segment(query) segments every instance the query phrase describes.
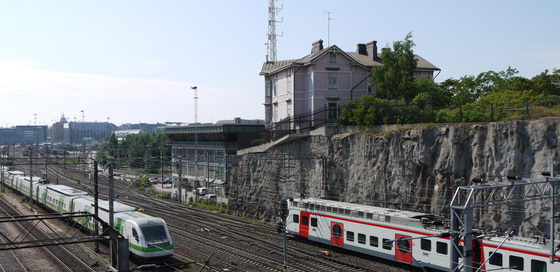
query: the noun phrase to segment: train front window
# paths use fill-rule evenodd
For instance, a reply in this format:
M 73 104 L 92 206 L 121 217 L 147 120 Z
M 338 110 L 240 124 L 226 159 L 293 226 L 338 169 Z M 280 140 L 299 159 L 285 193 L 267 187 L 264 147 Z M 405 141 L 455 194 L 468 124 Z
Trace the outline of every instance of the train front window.
M 545 262 L 537 260 L 531 260 L 531 272 L 547 272 L 547 266 Z
M 151 226 L 143 227 L 141 228 L 145 238 L 148 241 L 164 240 L 168 238 L 167 237 L 164 227 L 161 225 L 154 225 L 156 226 Z
M 332 229 L 332 233 L 335 238 L 339 238 L 342 237 L 342 229 L 339 224 L 334 224 L 333 228 Z
M 309 224 L 308 220 L 309 221 L 307 216 L 301 216 L 301 224 L 303 225 L 307 225 Z

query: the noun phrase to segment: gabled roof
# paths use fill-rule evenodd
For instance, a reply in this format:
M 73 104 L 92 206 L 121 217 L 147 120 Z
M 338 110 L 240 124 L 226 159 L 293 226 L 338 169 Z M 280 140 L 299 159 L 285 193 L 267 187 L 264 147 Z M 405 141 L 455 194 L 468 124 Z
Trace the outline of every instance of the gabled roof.
M 358 65 L 364 66 L 366 68 L 370 69 L 376 66 L 383 66 L 381 59 L 373 61 L 373 57 L 368 55 L 362 55 L 356 52 L 346 52 L 334 45 L 319 51 L 313 52 L 299 59 L 284 60 L 273 62 L 265 62 L 261 69 L 260 75 L 264 75 L 278 72 L 293 66 L 303 66 L 311 64 L 315 60 L 328 52 L 335 47 L 339 52 L 343 54 Z M 440 69 L 423 58 L 418 55 L 414 55 L 417 62 L 417 69 L 420 70 L 441 70 Z

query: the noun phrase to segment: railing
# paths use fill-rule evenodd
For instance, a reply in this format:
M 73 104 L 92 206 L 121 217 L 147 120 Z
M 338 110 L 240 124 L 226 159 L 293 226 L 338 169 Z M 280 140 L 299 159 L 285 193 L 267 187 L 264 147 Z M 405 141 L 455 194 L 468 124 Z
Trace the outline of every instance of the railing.
M 551 105 L 542 105 L 525 101 L 501 103 L 487 103 L 473 104 L 451 108 L 436 108 L 428 101 L 414 103 L 402 103 L 397 102 L 383 103 L 376 103 L 364 108 L 361 112 L 356 113 L 344 112 L 339 108 L 331 108 L 323 107 L 313 112 L 295 116 L 273 123 L 271 127 L 267 127 L 265 138 L 270 141 L 278 139 L 286 135 L 304 132 L 328 125 L 350 125 L 367 127 L 374 125 L 405 124 L 436 123 L 490 122 L 513 119 L 527 119 L 537 117 L 547 113 L 545 109 Z

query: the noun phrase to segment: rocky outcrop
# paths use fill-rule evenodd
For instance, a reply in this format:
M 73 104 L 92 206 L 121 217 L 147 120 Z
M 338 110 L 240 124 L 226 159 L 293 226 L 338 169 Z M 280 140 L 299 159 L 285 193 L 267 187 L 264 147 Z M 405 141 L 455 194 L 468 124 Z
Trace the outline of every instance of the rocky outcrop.
M 470 185 L 474 177 L 484 177 L 488 180 L 500 180 L 510 176 L 541 178 L 541 171 L 548 170 L 551 164 L 558 172 L 558 140 L 560 136 L 560 118 L 545 118 L 537 120 L 465 125 L 449 125 L 409 130 L 402 128 L 397 131 L 380 133 L 368 132 L 339 134 L 331 137 L 313 136 L 275 146 L 265 153 L 242 155 L 232 160 L 228 173 L 230 211 L 237 214 L 265 219 L 273 219 L 277 213 L 277 204 L 280 199 L 305 195 L 363 204 L 426 212 L 446 216 L 449 210 L 449 203 L 457 186 Z M 529 202 L 489 208 L 475 211 L 475 217 L 478 227 L 492 229 L 511 227 L 526 235 L 531 235 L 537 228 L 546 229 L 549 223 L 547 210 L 550 202 Z

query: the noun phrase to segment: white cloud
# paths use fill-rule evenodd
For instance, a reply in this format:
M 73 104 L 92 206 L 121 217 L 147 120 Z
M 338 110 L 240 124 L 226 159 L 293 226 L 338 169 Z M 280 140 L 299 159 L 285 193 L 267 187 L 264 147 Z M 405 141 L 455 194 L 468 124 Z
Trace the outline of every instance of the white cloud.
M 50 123 L 64 112 L 68 117 L 81 119 L 80 110 L 84 110 L 87 121 L 105 121 L 109 116 L 112 122 L 119 123 L 129 122 L 186 121 L 193 121 L 193 94 L 190 88 L 193 84 L 188 82 L 139 78 L 124 78 L 68 72 L 57 72 L 42 70 L 35 67 L 32 60 L 0 60 L 0 101 L 2 101 L 0 109 L 0 126 L 30 123 L 34 113 L 38 113 L 38 120 L 42 123 Z M 246 107 L 236 104 L 237 101 L 259 100 L 248 97 L 239 90 L 216 88 L 209 86 L 199 86 L 199 120 L 206 122 L 232 118 L 240 115 L 239 107 L 245 115 L 244 118 L 259 118 L 262 106 L 254 103 Z

